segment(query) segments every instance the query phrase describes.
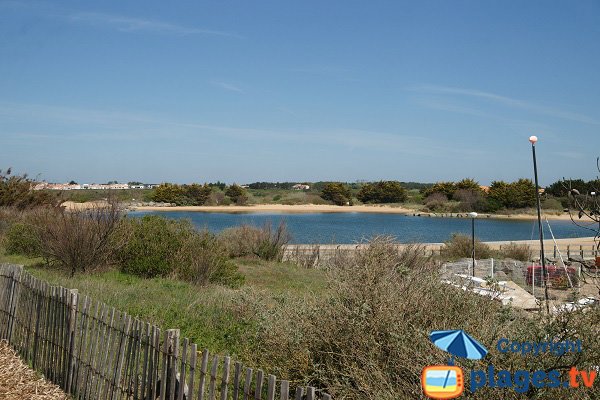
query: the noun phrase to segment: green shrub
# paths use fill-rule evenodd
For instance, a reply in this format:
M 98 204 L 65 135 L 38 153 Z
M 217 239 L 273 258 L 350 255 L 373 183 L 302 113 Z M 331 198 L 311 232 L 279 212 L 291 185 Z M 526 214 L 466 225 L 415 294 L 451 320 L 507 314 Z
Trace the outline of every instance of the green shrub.
M 406 201 L 407 197 L 407 191 L 398 181 L 381 181 L 375 183 L 365 184 L 360 190 L 357 195 L 358 200 L 364 203 L 398 203 Z
M 22 255 L 33 258 L 41 256 L 41 250 L 42 244 L 40 240 L 39 234 L 35 227 L 30 224 L 19 222 L 11 225 L 6 232 L 5 241 L 5 248 L 6 254 Z
M 173 220 L 155 215 L 148 215 L 141 218 L 135 218 L 127 219 L 122 229 L 128 233 L 129 239 L 119 252 L 118 256 L 121 271 L 148 278 L 168 276 L 174 272 L 175 265 L 173 257 L 179 250 L 183 244 L 194 232 L 194 228 L 188 220 Z
M 564 207 L 559 199 L 551 197 L 544 199 L 541 204 L 542 209 L 546 210 L 561 211 L 562 211 Z
M 472 255 L 472 237 L 460 234 L 453 234 L 451 239 L 445 242 L 441 249 L 441 253 L 442 257 L 449 259 L 470 258 Z M 492 254 L 490 247 L 476 238 L 475 241 L 475 255 L 477 259 L 481 259 L 490 258 Z
M 200 284 L 205 284 L 211 282 L 224 284 L 235 288 L 243 283 L 243 275 L 238 273 L 237 266 L 230 261 L 226 249 L 215 235 L 205 230 L 198 232 L 189 220 L 174 220 L 155 215 L 148 215 L 141 218 L 128 219 L 124 221 L 121 234 L 128 236 L 126 243 L 119 252 L 120 271 L 147 278 L 160 277 L 172 277 Z
M 177 278 L 198 284 L 206 284 L 210 282 L 223 284 L 232 287 L 239 287 L 244 281 L 244 276 L 238 272 L 237 267 L 229 258 L 225 247 L 220 243 L 215 235 L 205 230 L 188 235 L 184 238 L 180 247 L 174 257 L 175 264 L 174 268 Z

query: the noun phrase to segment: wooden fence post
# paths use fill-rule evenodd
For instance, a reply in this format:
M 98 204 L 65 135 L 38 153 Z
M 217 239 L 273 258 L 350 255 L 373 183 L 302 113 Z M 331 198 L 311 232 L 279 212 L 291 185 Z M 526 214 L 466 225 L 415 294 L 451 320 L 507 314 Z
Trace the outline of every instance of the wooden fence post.
M 72 393 L 71 388 L 73 380 L 73 376 L 75 357 L 75 353 L 74 349 L 77 332 L 76 327 L 77 316 L 78 300 L 78 293 L 77 289 L 70 290 L 70 299 L 69 306 L 70 306 L 68 322 L 68 338 L 69 342 L 68 352 L 67 371 L 65 391 L 67 393 Z

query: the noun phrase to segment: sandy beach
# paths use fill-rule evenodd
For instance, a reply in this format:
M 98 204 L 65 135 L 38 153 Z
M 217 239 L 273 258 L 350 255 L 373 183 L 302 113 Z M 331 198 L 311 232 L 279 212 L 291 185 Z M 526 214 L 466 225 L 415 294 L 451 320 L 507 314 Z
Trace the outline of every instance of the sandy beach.
M 337 213 L 341 212 L 394 214 L 411 215 L 426 217 L 438 217 L 469 218 L 467 213 L 436 213 L 422 212 L 407 208 L 394 206 L 382 205 L 361 205 L 351 206 L 317 205 L 312 204 L 300 205 L 260 204 L 259 205 L 237 206 L 180 206 L 164 207 L 152 206 L 132 207 L 137 211 L 174 211 L 207 212 L 239 213 L 246 212 L 269 212 L 292 213 Z M 534 214 L 480 214 L 478 218 L 510 219 L 525 220 L 532 220 L 538 217 Z M 544 216 L 550 220 L 570 220 L 569 213 L 563 213 L 559 215 L 555 213 L 545 213 Z

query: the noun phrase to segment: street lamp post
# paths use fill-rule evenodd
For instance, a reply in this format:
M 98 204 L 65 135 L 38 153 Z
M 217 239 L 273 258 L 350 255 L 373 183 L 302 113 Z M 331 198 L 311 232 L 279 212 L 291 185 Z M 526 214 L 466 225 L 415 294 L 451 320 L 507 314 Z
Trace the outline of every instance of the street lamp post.
M 472 212 L 468 214 L 472 221 L 472 272 L 472 276 L 475 277 L 475 227 L 474 223 L 475 219 L 478 215 L 476 212 Z
M 534 168 L 534 172 L 536 191 L 537 206 L 538 226 L 540 238 L 541 257 L 542 271 L 542 277 L 544 288 L 544 297 L 546 305 L 546 310 L 549 315 L 549 307 L 548 296 L 547 271 L 545 262 L 544 243 L 544 239 L 541 218 L 541 203 L 539 189 L 536 158 L 535 145 L 538 139 L 536 136 L 532 136 L 528 139 L 531 142 Z M 535 275 L 535 268 L 532 268 L 532 274 Z

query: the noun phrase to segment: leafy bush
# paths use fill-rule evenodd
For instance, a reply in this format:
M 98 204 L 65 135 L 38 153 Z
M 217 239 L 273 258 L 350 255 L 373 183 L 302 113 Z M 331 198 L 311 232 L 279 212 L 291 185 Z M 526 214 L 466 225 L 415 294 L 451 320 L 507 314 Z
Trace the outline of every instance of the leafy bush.
M 180 279 L 203 285 L 210 282 L 223 284 L 233 287 L 239 287 L 244 281 L 244 276 L 238 272 L 237 267 L 229 258 L 225 247 L 220 243 L 215 235 L 205 230 L 204 230 L 185 237 L 180 247 L 174 257 L 176 263 L 175 268 L 175 275 Z
M 543 200 L 541 205 L 542 209 L 547 210 L 562 211 L 564 207 L 563 206 L 563 205 L 559 199 L 554 198 L 550 197 L 552 198 L 546 198 Z
M 41 256 L 42 250 L 42 244 L 36 228 L 30 224 L 20 222 L 12 224 L 8 229 L 4 241 L 6 254 L 18 254 L 33 258 Z
M 460 234 L 453 234 L 451 239 L 445 242 L 441 249 L 441 255 L 447 259 L 471 258 L 472 254 L 472 237 Z M 475 241 L 475 256 L 479 259 L 490 258 L 492 254 L 490 247 L 476 238 Z
M 366 184 L 362 187 L 357 195 L 358 200 L 364 203 L 395 203 L 404 202 L 407 198 L 407 191 L 398 181 L 381 181 L 376 183 Z
M 261 229 L 250 225 L 242 225 L 237 227 L 226 229 L 220 233 L 219 237 L 220 241 L 225 247 L 230 257 L 241 257 L 254 256 L 266 260 L 275 260 L 279 261 L 282 259 L 285 246 L 290 241 L 290 236 L 287 230 L 285 223 L 281 222 L 274 231 L 270 223 L 265 224 Z
M 141 218 L 127 218 L 121 231 L 126 232 L 128 239 L 125 245 L 120 249 L 118 256 L 120 268 L 124 272 L 148 278 L 171 275 L 176 267 L 173 257 L 183 245 L 184 241 L 194 233 L 194 228 L 188 220 L 172 220 L 156 215 L 147 215 Z
M 243 276 L 237 272 L 237 268 L 228 258 L 227 250 L 217 239 L 215 235 L 207 231 L 198 232 L 189 220 L 173 220 L 154 215 L 148 215 L 141 218 L 126 219 L 122 227 L 123 234 L 127 236 L 128 240 L 120 250 L 118 256 L 122 272 L 128 273 L 146 278 L 161 277 L 173 277 L 201 284 L 212 282 L 220 283 L 232 286 L 239 286 L 243 281 Z
M 533 252 L 529 245 L 523 244 L 511 243 L 507 245 L 502 246 L 500 253 L 501 258 L 508 258 L 512 259 L 526 262 L 531 260 L 533 256 Z

